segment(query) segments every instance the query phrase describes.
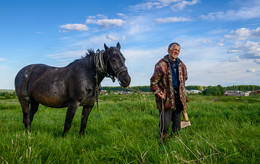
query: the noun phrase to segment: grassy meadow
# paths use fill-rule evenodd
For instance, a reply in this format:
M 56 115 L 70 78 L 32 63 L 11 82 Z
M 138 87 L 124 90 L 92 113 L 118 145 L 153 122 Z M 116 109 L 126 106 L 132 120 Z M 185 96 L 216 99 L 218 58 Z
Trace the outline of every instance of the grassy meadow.
M 248 97 L 221 97 L 194 95 L 189 96 L 190 101 L 187 108 L 192 126 L 182 129 L 181 134 L 173 138 L 166 140 L 162 145 L 159 141 L 158 127 L 159 117 L 159 113 L 156 107 L 153 95 L 131 94 L 133 95 L 103 95 L 99 96 L 99 110 L 95 106 L 92 111 L 89 118 L 85 137 L 80 137 L 79 135 L 82 106 L 78 109 L 75 116 L 70 130 L 65 138 L 61 138 L 65 118 L 66 108 L 57 109 L 40 106 L 38 111 L 35 115 L 31 129 L 31 133 L 27 133 L 22 122 L 22 111 L 19 103 L 17 99 L 0 100 L 0 163 L 114 163 L 259 163 L 260 159 L 260 96 Z

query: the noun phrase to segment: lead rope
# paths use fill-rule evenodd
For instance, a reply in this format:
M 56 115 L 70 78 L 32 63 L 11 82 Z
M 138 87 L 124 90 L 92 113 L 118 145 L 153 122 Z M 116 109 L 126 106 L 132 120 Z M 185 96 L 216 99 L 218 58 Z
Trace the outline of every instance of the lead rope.
M 164 104 L 163 99 L 161 99 L 162 101 L 161 105 L 162 103 L 162 111 L 160 115 L 160 128 L 159 126 L 160 129 L 160 133 L 161 137 L 160 135 L 161 138 L 165 136 L 163 135 L 164 127 Z M 161 129 L 161 125 L 162 127 L 162 132 Z M 162 123 L 162 121 L 163 121 L 163 122 Z
M 98 79 L 97 70 L 96 72 L 96 78 L 95 76 L 96 82 L 96 86 L 95 93 L 96 91 L 95 95 L 96 93 L 96 98 L 97 108 L 98 110 Z
M 98 72 L 100 72 L 102 74 L 107 74 L 105 68 L 103 60 L 102 51 L 101 51 L 98 49 L 94 58 L 94 62 L 96 66 L 96 74 L 95 79 L 96 83 L 95 90 L 95 94 L 97 106 L 97 108 L 99 108 L 98 105 L 98 88 L 99 90 L 98 85 L 99 87 L 98 82 Z

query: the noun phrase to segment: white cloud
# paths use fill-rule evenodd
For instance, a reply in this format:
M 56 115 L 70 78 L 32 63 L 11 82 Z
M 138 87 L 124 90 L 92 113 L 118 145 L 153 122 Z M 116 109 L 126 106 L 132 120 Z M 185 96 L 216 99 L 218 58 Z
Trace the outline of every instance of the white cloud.
M 171 7 L 172 10 L 175 11 L 183 10 L 186 6 L 189 6 L 197 4 L 200 1 L 198 0 L 193 0 L 189 1 L 183 0 L 151 0 L 145 3 L 141 3 L 130 7 L 131 9 L 138 10 L 148 10 L 159 9 L 167 7 Z
M 86 24 L 96 24 L 98 25 L 102 28 L 106 28 L 113 27 L 122 26 L 124 23 L 125 22 L 121 19 L 87 19 L 86 22 Z
M 225 35 L 226 38 L 238 40 L 246 40 L 251 39 L 260 38 L 260 27 L 257 28 L 252 30 L 251 30 L 247 28 L 241 28 L 234 31 L 234 30 L 231 31 L 229 35 Z
M 227 32 L 227 30 L 225 29 L 215 29 L 208 32 L 210 34 L 219 34 Z
M 228 53 L 235 53 L 240 55 L 239 57 L 242 59 L 260 59 L 260 42 L 247 41 L 245 42 L 236 41 L 233 45 L 229 48 Z
M 121 36 L 116 36 L 111 34 L 107 34 L 109 35 L 106 35 L 106 38 L 113 41 L 125 40 L 125 36 L 119 37 Z
M 237 56 L 234 57 L 229 59 L 230 62 L 238 62 L 242 60 Z
M 228 52 L 230 53 L 234 53 L 238 54 L 241 59 L 253 59 L 256 63 L 260 63 L 258 61 L 260 58 L 260 29 L 259 27 L 251 30 L 247 28 L 242 28 L 235 30 L 231 31 L 229 35 L 225 35 L 225 37 L 229 39 L 229 40 L 232 44 L 229 48 Z
M 141 59 L 150 59 L 148 60 L 155 58 L 159 59 L 159 58 L 163 57 L 163 53 L 164 55 L 167 51 L 167 47 L 159 47 L 161 48 L 148 49 L 150 50 L 142 49 L 135 48 L 129 49 L 123 49 L 122 52 L 124 53 L 125 57 L 134 62 L 135 62 Z M 157 55 L 160 54 L 162 55 Z M 143 63 L 143 60 L 142 61 Z
M 9 69 L 9 67 L 5 65 L 0 65 L 0 70 L 5 70 Z
M 88 27 L 84 24 L 68 24 L 64 25 L 60 25 L 61 32 L 74 31 L 87 31 L 88 29 Z
M 122 13 L 117 13 L 117 15 L 125 19 L 128 17 L 128 16 Z
M 260 42 L 256 42 L 248 41 L 243 45 L 242 45 L 240 49 L 241 53 L 241 58 L 252 59 L 260 59 Z
M 75 59 L 80 57 L 84 55 L 85 52 L 83 50 L 79 50 L 77 51 L 66 51 L 58 53 L 52 54 L 47 55 L 47 57 L 49 57 L 53 59 L 62 60 L 64 60 L 68 58 L 73 58 Z
M 234 49 L 234 48 L 235 47 L 232 47 L 233 49 L 230 49 L 226 52 L 231 53 L 238 53 L 240 51 L 238 49 Z
M 106 35 L 106 38 L 112 40 L 119 40 L 120 38 L 120 37 L 109 34 L 110 35 Z
M 196 4 L 200 1 L 198 0 L 194 0 L 190 1 L 181 1 L 171 6 L 171 9 L 174 11 L 178 11 L 182 10 L 187 6 L 191 6 Z
M 224 46 L 224 43 L 221 43 L 221 42 L 216 45 L 220 46 Z
M 8 60 L 5 58 L 0 58 L 0 62 Z
M 97 14 L 97 18 L 98 17 L 106 19 L 108 17 L 105 15 L 101 14 Z
M 255 59 L 254 62 L 258 64 L 260 64 L 260 59 Z
M 160 2 L 158 1 L 154 2 L 156 1 L 152 2 L 149 2 L 138 4 L 134 6 L 132 6 L 129 8 L 136 10 L 148 10 L 156 8 L 158 8 L 156 9 L 161 8 L 166 6 L 168 5 L 164 5 Z
M 140 34 L 146 34 L 144 33 L 152 29 L 151 25 L 152 27 L 152 18 L 148 16 L 134 16 L 136 17 L 132 17 L 127 20 L 127 25 L 125 27 L 127 34 L 135 37 L 136 38 L 140 37 L 141 36 L 136 34 Z
M 229 10 L 225 12 L 224 11 L 212 12 L 207 15 L 203 15 L 200 17 L 204 20 L 212 20 L 210 21 L 219 20 L 226 20 L 224 21 L 235 20 L 248 19 L 259 18 L 260 16 L 260 6 L 255 6 L 251 7 L 245 7 L 241 8 L 238 10 Z
M 182 17 L 168 17 L 166 18 L 159 18 L 155 19 L 155 22 L 158 23 L 171 23 L 180 22 L 184 22 L 191 21 L 191 19 Z
M 256 72 L 256 69 L 250 68 L 252 69 L 249 69 L 245 72 L 254 72 L 252 73 Z

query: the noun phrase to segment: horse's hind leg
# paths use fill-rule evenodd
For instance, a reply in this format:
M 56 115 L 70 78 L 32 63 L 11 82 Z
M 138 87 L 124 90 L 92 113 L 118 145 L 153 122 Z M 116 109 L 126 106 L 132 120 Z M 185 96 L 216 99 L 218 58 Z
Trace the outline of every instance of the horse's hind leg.
M 23 122 L 25 126 L 26 130 L 30 131 L 30 125 L 29 110 L 29 100 L 28 102 L 25 98 L 25 100 L 20 101 L 22 107 L 23 115 Z
M 33 99 L 31 97 L 30 106 L 29 116 L 30 118 L 30 126 L 33 120 L 34 115 L 37 111 L 39 106 L 39 103 Z
M 80 135 L 84 135 L 86 126 L 87 124 L 88 117 L 94 105 L 90 105 L 88 106 L 84 106 L 82 111 L 81 126 L 80 131 Z

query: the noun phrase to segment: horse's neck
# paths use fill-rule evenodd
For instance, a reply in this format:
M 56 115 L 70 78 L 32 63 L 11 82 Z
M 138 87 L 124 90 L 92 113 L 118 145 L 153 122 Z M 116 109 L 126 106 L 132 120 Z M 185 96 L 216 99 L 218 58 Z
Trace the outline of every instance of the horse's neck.
M 94 61 L 96 76 L 95 74 L 95 79 L 97 75 L 98 83 L 99 86 L 105 77 L 105 75 L 103 73 L 99 72 L 96 65 L 95 66 L 95 62 Z
M 87 72 L 91 72 L 94 76 L 93 78 L 95 79 L 95 86 L 97 82 L 98 87 L 99 86 L 105 77 L 106 76 L 100 73 L 98 73 L 96 64 L 94 60 L 95 56 L 96 55 L 92 55 L 91 57 L 90 55 L 88 60 L 86 59 L 84 60 L 87 60 L 85 64 L 86 65 L 85 67 Z M 97 76 L 98 78 L 95 77 Z
M 98 75 L 98 84 L 99 86 L 105 77 L 104 75 Z

